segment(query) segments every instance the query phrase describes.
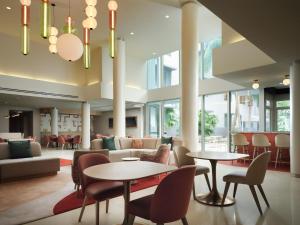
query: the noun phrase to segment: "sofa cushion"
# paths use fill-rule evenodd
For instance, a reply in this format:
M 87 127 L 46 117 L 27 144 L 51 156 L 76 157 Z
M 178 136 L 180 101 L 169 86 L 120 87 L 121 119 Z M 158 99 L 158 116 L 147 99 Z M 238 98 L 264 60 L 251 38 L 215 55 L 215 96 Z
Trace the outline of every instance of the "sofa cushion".
M 134 139 L 130 138 L 120 138 L 120 149 L 130 149 L 132 145 L 132 140 Z
M 143 141 L 143 148 L 148 149 L 156 149 L 157 138 L 146 138 L 142 139 Z
M 143 141 L 140 139 L 133 139 L 132 142 L 132 146 L 130 146 L 134 149 L 142 149 L 143 147 Z
M 109 138 L 103 137 L 103 148 L 105 149 L 112 150 L 116 150 L 115 141 L 115 137 L 111 137 Z
M 32 157 L 32 155 L 30 141 L 10 141 L 8 142 L 10 157 L 12 159 L 27 158 Z
M 95 139 L 91 141 L 91 149 L 94 150 L 98 150 L 103 149 L 103 140 L 101 139 Z

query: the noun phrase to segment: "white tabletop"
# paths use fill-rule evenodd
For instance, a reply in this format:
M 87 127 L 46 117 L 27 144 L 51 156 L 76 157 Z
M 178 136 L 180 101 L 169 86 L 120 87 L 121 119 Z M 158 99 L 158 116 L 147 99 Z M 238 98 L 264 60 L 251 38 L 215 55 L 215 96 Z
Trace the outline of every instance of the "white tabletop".
M 202 152 L 192 152 L 185 154 L 188 156 L 193 158 L 209 160 L 226 161 L 230 161 L 239 159 L 249 157 L 249 155 L 245 154 L 234 153 L 224 152 L 204 152 L 200 151 Z
M 88 176 L 92 178 L 101 180 L 122 181 L 127 181 L 139 179 L 157 175 L 164 173 L 173 171 L 177 169 L 177 167 L 168 165 L 151 162 L 145 161 L 126 161 L 122 162 L 116 162 L 103 164 L 90 167 L 84 170 L 83 173 Z

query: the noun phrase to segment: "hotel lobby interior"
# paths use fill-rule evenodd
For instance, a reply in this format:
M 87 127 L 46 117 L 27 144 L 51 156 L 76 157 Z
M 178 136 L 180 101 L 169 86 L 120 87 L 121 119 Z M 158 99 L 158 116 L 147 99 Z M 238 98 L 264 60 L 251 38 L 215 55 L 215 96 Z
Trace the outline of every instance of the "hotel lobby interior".
M 283 1 L 237 0 L 223 1 L 209 0 L 0 0 L 0 225 L 28 224 L 33 225 L 87 224 L 158 225 L 300 225 L 300 155 L 300 120 L 296 119 L 300 112 L 300 89 L 295 87 L 300 84 L 300 34 L 298 30 L 300 3 L 290 0 Z

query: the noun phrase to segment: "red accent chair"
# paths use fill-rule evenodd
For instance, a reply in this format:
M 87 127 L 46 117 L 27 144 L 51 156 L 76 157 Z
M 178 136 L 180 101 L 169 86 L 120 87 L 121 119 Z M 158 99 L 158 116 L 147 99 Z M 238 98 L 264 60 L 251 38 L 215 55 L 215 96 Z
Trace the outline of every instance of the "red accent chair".
M 85 196 L 79 218 L 79 222 L 81 221 L 84 210 L 88 199 L 94 199 L 96 202 L 96 225 L 99 225 L 99 203 L 102 201 L 106 201 L 106 211 L 108 213 L 109 199 L 117 197 L 123 195 L 124 191 L 124 187 L 122 182 L 110 181 L 100 181 L 89 177 L 83 174 L 84 169 L 92 166 L 106 163 L 110 163 L 109 159 L 105 155 L 98 153 L 91 153 L 89 154 L 85 154 L 79 157 L 78 163 L 80 179 L 82 190 Z
M 57 141 L 58 145 L 60 145 L 62 150 L 63 150 L 66 143 L 64 136 L 60 135 L 59 137 L 58 135 Z
M 170 155 L 170 150 L 168 146 L 164 144 L 162 146 L 161 144 L 155 155 L 146 154 L 142 154 L 140 158 L 141 161 L 149 161 L 158 163 L 167 164 L 168 164 Z
M 179 169 L 171 173 L 164 178 L 158 186 L 154 194 L 137 199 L 129 202 L 128 209 L 129 217 L 129 221 L 128 225 L 132 225 L 136 216 L 149 220 L 154 223 L 158 225 L 162 225 L 165 223 L 170 223 L 178 220 L 182 220 L 183 225 L 189 225 L 186 219 L 186 215 L 188 208 L 193 185 L 196 168 L 195 166 L 187 166 Z
M 79 149 L 79 147 L 81 143 L 81 136 L 80 135 L 76 135 L 73 139 L 72 144 L 73 148 Z

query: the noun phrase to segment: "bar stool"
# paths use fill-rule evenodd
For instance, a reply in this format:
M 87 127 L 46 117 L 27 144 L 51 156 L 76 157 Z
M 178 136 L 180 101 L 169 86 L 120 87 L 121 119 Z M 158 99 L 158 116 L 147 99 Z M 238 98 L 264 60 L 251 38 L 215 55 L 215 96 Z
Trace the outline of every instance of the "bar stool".
M 268 137 L 264 134 L 254 134 L 252 137 L 252 144 L 254 148 L 253 153 L 253 158 L 254 160 L 256 153 L 261 149 L 259 148 L 263 148 L 264 150 L 264 152 L 266 152 L 268 151 L 270 146 L 271 146 L 271 142 L 270 144 Z
M 232 135 L 232 139 L 234 147 L 234 152 L 238 152 L 238 148 L 241 147 L 242 149 L 242 153 L 244 154 L 248 154 L 249 147 L 249 143 L 245 135 L 240 133 L 237 133 Z M 244 157 L 244 165 L 246 160 Z
M 275 145 L 277 149 L 276 155 L 275 168 L 277 167 L 277 163 L 281 163 L 280 162 L 282 159 L 282 150 L 289 150 L 290 148 L 290 136 L 286 134 L 279 134 L 275 136 Z

